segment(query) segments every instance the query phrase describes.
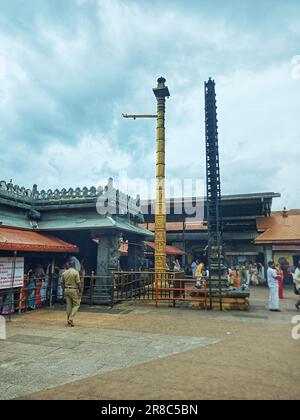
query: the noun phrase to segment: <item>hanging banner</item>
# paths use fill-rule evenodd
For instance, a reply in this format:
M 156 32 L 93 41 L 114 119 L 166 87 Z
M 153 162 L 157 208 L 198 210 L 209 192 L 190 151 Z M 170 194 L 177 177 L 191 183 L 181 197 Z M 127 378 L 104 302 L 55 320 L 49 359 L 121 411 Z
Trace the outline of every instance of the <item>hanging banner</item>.
M 16 258 L 16 260 L 13 258 L 0 258 L 0 289 L 6 289 L 22 287 L 24 284 L 24 258 Z

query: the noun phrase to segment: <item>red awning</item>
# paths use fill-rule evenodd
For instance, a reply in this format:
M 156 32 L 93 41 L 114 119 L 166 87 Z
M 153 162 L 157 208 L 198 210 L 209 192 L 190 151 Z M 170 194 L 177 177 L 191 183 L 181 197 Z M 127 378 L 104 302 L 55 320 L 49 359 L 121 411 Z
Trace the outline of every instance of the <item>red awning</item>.
M 13 251 L 26 251 L 43 252 L 66 253 L 78 253 L 79 251 L 78 247 L 74 245 L 67 243 L 62 240 L 49 235 L 38 233 L 38 232 L 6 228 L 0 228 L 0 250 Z
M 166 245 L 166 254 L 169 255 L 186 255 L 186 253 L 181 249 L 177 247 L 173 246 Z M 149 247 L 153 249 L 155 249 L 155 243 L 146 241 L 145 244 Z

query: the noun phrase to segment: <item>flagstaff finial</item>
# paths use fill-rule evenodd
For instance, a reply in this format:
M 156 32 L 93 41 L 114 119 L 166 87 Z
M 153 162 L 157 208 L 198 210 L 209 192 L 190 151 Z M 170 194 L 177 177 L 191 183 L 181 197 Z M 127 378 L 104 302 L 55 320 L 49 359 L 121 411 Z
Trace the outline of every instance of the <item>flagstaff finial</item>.
M 154 95 L 155 93 L 156 98 L 165 98 L 170 96 L 170 94 L 167 86 L 165 85 L 166 79 L 162 77 L 159 77 L 157 81 L 157 87 L 153 89 Z

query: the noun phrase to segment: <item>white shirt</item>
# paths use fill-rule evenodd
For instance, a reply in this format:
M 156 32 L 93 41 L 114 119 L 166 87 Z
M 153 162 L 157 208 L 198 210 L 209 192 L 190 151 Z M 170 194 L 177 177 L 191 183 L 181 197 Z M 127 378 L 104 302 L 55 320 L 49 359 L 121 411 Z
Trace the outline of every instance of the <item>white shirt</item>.
M 293 275 L 294 282 L 296 286 L 296 288 L 300 288 L 300 270 L 298 267 L 295 271 L 294 276 Z
M 267 273 L 268 284 L 269 288 L 275 287 L 278 286 L 277 273 L 278 272 L 270 267 L 269 266 Z
M 298 268 L 296 268 L 294 275 L 294 277 L 298 277 L 300 273 L 300 269 Z

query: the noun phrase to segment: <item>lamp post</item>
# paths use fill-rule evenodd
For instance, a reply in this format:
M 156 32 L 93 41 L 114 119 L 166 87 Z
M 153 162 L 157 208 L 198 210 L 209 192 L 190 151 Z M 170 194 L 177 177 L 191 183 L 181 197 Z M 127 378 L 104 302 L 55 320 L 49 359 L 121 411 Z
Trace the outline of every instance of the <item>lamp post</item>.
M 155 273 L 165 273 L 166 269 L 166 215 L 165 192 L 165 99 L 170 96 L 168 88 L 165 84 L 166 80 L 162 77 L 158 79 L 157 88 L 154 88 L 153 91 L 157 100 L 157 124 L 156 147 L 156 193 L 155 216 Z
M 140 118 L 157 118 L 156 143 L 156 193 L 155 216 L 155 273 L 166 273 L 166 216 L 165 193 L 165 99 L 170 96 L 168 88 L 165 84 L 166 80 L 161 76 L 157 81 L 157 87 L 153 89 L 154 94 L 157 100 L 157 115 L 142 115 L 132 114 L 134 115 L 123 114 L 123 118 L 131 118 L 135 119 Z

